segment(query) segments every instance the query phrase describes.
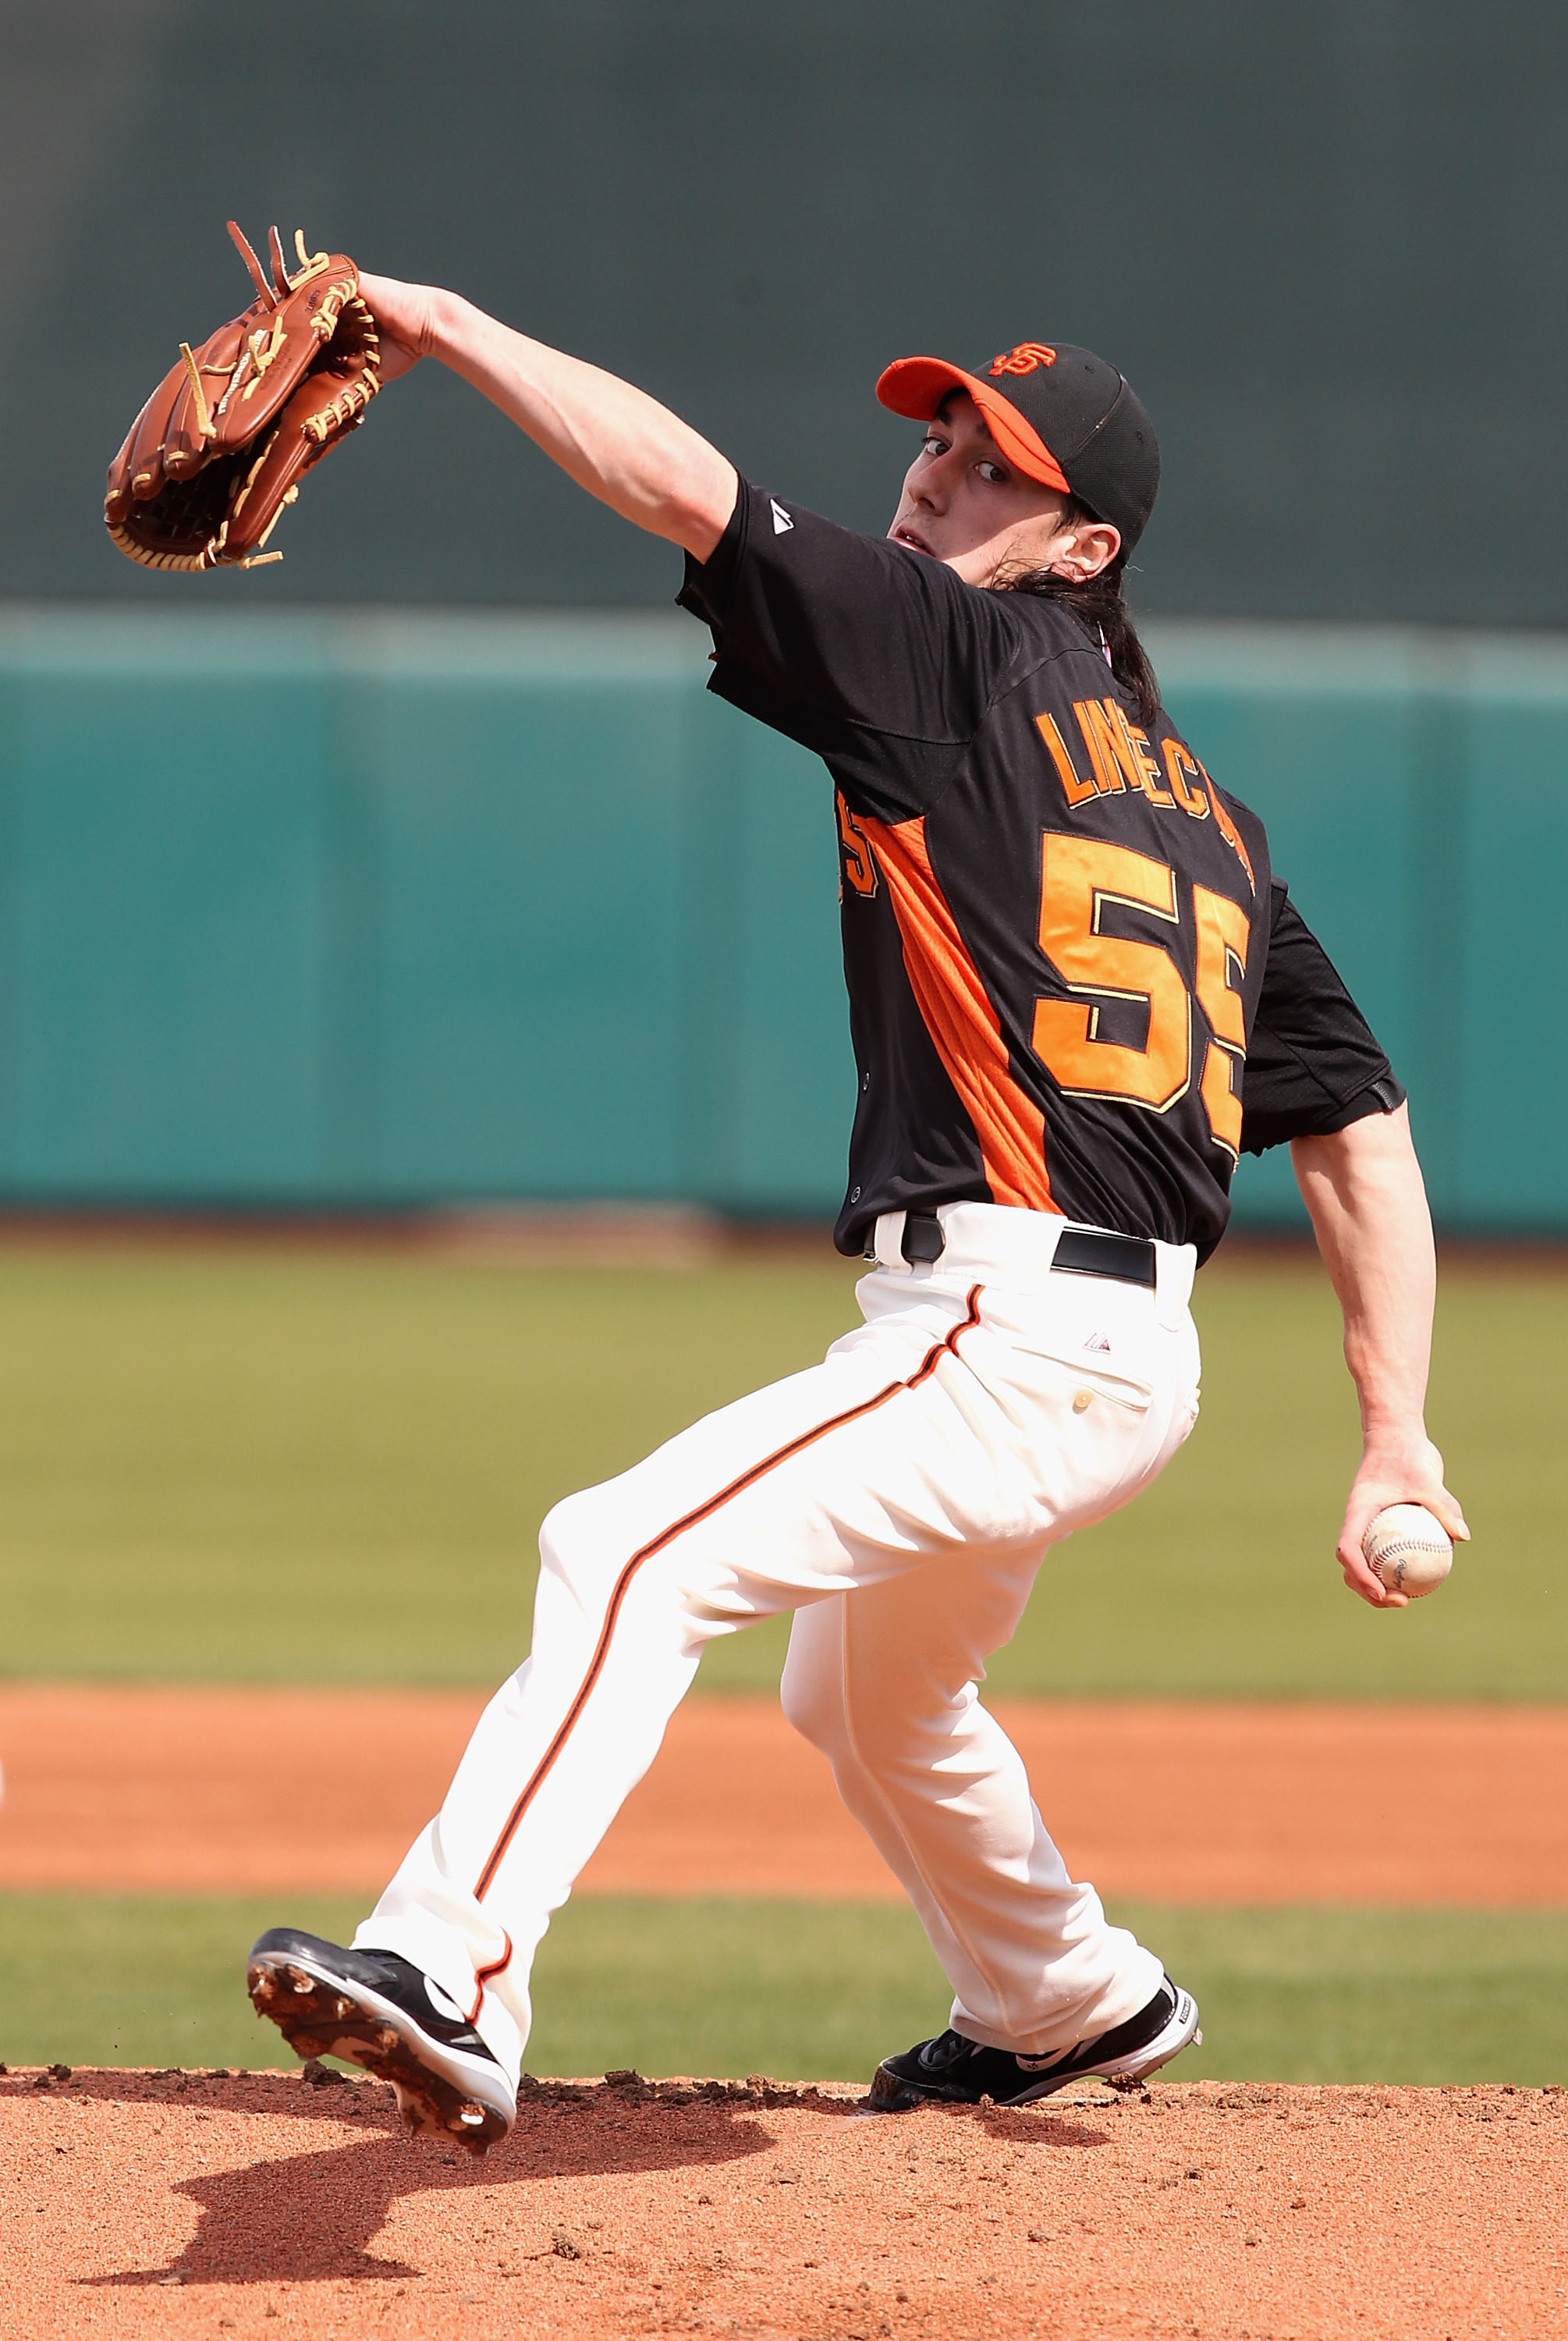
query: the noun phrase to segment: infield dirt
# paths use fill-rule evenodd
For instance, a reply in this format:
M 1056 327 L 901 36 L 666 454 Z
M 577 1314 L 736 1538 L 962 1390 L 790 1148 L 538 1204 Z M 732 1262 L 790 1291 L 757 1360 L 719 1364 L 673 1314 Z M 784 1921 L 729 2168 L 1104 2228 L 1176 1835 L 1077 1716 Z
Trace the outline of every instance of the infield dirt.
M 0 2081 L 5 2331 L 35 2336 L 236 2335 L 561 2337 L 701 2331 L 778 2341 L 1146 2335 L 1255 2341 L 1559 2336 L 1568 2325 L 1568 2094 L 1561 2090 L 1329 2088 L 1161 2085 L 1127 2099 L 1087 2085 L 1037 2108 L 858 2117 L 858 2091 L 737 2084 L 550 2083 L 526 2092 L 514 2135 L 481 2164 L 396 2133 L 389 2093 L 372 2082 L 55 2071 Z
M 1219 1905 L 1320 1902 L 1416 1907 L 1541 1908 L 1568 1906 L 1568 1708 L 1129 1700 L 997 1701 L 1069 1864 L 1108 1893 Z M 377 1891 L 439 1802 L 481 1702 L 468 1693 L 20 1683 L 0 1688 L 0 1752 L 7 1784 L 0 1822 L 0 1887 L 140 1892 Z M 787 1726 L 775 1698 L 689 1698 L 673 1718 L 661 1751 L 583 1875 L 579 1892 L 898 1898 L 901 1890 L 839 1800 L 827 1763 Z

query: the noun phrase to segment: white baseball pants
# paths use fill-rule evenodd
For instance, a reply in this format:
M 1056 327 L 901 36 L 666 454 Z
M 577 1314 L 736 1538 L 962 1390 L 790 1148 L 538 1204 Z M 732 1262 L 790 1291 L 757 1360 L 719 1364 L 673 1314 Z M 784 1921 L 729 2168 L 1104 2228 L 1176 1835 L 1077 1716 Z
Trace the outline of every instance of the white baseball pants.
M 1047 1548 L 1125 1503 L 1156 1476 L 1196 1420 L 1198 1348 L 1188 1308 L 1195 1253 L 1159 1245 L 1156 1289 L 1051 1269 L 1062 1220 L 1037 1212 L 965 1203 L 939 1210 L 947 1248 L 934 1267 L 903 1261 L 901 1212 L 878 1221 L 876 1266 L 857 1287 L 865 1323 L 835 1343 L 821 1364 L 720 1409 L 616 1479 L 562 1501 L 544 1520 L 531 1654 L 483 1713 L 443 1802 L 354 1941 L 403 1954 L 452 1996 L 502 2065 L 516 2073 L 531 2024 L 528 1975 L 538 1943 L 620 1805 L 650 1764 L 709 1639 L 784 1609 L 796 1612 L 782 1689 L 786 1713 L 831 1760 L 841 1795 L 910 1896 L 954 1992 L 951 2024 L 975 2040 L 1036 2056 L 1055 2054 L 1132 2016 L 1159 1987 L 1160 1962 L 1106 1918 L 1093 1888 L 1072 1880 L 1034 1805 L 1021 1759 L 977 1696 L 986 1658 L 1012 1636 Z

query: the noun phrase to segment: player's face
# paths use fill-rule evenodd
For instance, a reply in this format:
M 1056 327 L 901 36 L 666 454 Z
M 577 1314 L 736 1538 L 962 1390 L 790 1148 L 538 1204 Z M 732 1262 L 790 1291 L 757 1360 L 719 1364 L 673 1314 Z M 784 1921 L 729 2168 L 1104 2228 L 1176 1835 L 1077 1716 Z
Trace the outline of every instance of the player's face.
M 1104 523 L 1063 525 L 1068 499 L 1013 467 L 1001 453 L 978 407 L 967 392 L 954 392 L 928 427 L 925 443 L 908 473 L 888 537 L 946 563 L 968 583 L 986 587 L 1004 576 L 1046 567 L 1090 577 L 1107 564 L 1120 546 L 1116 531 Z

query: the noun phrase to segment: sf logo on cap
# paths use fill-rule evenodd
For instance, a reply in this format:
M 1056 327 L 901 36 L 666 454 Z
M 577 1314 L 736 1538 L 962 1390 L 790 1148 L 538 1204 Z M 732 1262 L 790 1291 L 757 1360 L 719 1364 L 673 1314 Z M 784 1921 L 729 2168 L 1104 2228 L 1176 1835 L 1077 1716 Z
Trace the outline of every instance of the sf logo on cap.
M 1027 342 L 997 357 L 989 368 L 990 374 L 995 377 L 1004 374 L 1025 375 L 1040 367 L 1048 367 L 1056 362 L 1057 353 L 1053 347 L 1037 343 Z

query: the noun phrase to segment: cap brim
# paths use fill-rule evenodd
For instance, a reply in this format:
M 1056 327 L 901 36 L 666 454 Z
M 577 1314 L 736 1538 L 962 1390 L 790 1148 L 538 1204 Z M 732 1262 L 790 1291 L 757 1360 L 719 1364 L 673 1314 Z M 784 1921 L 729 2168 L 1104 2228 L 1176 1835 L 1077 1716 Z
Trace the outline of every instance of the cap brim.
M 1018 408 L 988 384 L 944 360 L 918 355 L 894 362 L 883 372 L 876 386 L 877 398 L 892 412 L 914 420 L 931 421 L 944 401 L 956 388 L 968 392 L 983 413 L 998 449 L 1014 466 L 1036 480 L 1064 493 L 1073 493 L 1058 462 Z

